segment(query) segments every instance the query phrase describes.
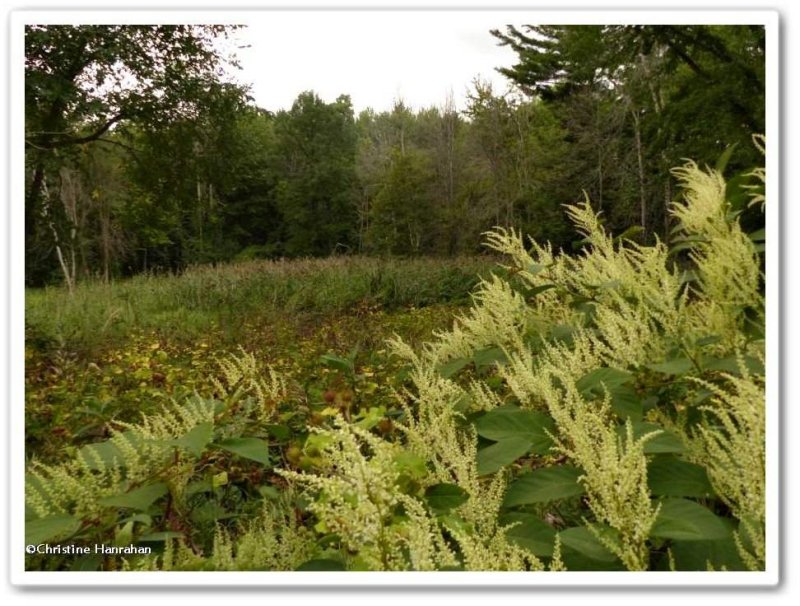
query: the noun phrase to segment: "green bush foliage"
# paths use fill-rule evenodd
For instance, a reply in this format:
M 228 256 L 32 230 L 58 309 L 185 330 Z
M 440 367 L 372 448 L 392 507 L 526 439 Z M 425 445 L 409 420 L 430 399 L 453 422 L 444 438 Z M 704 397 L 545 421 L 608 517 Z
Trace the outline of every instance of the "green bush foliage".
M 488 234 L 488 244 L 508 262 L 478 286 L 472 308 L 421 348 L 393 338 L 390 348 L 406 366 L 406 379 L 396 393 L 396 407 L 352 405 L 352 389 L 322 395 L 326 405 L 313 417 L 298 417 L 296 386 L 246 352 L 221 359 L 213 396 L 193 394 L 135 423 L 118 424 L 109 440 L 84 446 L 63 463 L 29 462 L 27 487 L 27 543 L 61 541 L 152 545 L 155 552 L 71 565 L 118 570 L 761 570 L 765 567 L 765 507 L 764 298 L 759 236 L 744 234 L 720 173 L 688 164 L 674 172 L 684 186 L 683 198 L 671 206 L 674 240 L 649 246 L 609 235 L 587 201 L 567 209 L 583 239 L 583 251 L 571 257 L 501 229 Z M 359 380 L 353 358 L 329 355 L 319 360 L 353 386 Z M 68 564 L 29 556 L 28 568 Z

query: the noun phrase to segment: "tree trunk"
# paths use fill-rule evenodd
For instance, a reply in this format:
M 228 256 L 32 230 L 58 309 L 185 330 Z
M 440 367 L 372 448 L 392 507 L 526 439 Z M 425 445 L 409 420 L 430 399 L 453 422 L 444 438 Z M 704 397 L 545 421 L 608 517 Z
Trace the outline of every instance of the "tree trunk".
M 640 121 L 638 113 L 634 110 L 632 114 L 634 122 L 638 169 L 640 201 L 640 215 L 641 227 L 646 233 L 647 221 L 647 212 L 643 154 L 641 136 Z

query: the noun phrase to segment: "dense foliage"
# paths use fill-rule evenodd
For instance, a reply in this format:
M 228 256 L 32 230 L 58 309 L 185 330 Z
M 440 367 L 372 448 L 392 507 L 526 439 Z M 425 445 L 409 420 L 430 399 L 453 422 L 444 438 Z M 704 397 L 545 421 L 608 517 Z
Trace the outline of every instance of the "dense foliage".
M 516 86 L 504 93 L 476 80 L 467 107 L 459 112 L 450 99 L 440 106 L 413 110 L 397 99 L 392 110 L 355 112 L 346 94 L 329 103 L 310 91 L 301 93 L 291 108 L 277 111 L 254 107 L 243 90 L 223 81 L 224 66 L 231 62 L 214 42 L 228 28 L 191 26 L 29 26 L 26 35 L 26 283 L 32 287 L 64 281 L 70 289 L 86 278 L 110 279 L 153 270 L 182 270 L 191 264 L 247 259 L 356 253 L 378 255 L 453 255 L 480 252 L 483 232 L 496 226 L 516 229 L 571 253 L 572 231 L 561 209 L 586 191 L 613 234 L 637 224 L 643 229 L 637 241 L 651 243 L 671 230 L 667 210 L 674 197 L 674 182 L 668 170 L 688 157 L 712 166 L 727 149 L 732 176 L 758 162 L 748 135 L 764 131 L 764 29 L 759 26 L 543 26 L 495 32 L 499 42 L 511 45 L 520 57 L 517 65 L 500 69 Z M 748 229 L 758 229 L 761 215 L 750 211 L 741 218 Z
M 718 173 L 689 164 L 675 171 L 685 195 L 669 209 L 676 225 L 671 242 L 643 245 L 608 234 L 587 202 L 569 207 L 569 215 L 583 238 L 583 252 L 571 257 L 502 228 L 488 234 L 488 245 L 506 257 L 506 265 L 478 285 L 472 308 L 422 347 L 396 338 L 389 344 L 403 370 L 393 381 L 394 393 L 381 391 L 357 355 L 324 354 L 318 362 L 329 370 L 329 388 L 311 400 L 307 388 L 245 351 L 220 358 L 207 388 L 180 396 L 136 421 L 113 421 L 108 440 L 90 442 L 50 462 L 34 455 L 28 464 L 26 543 L 69 541 L 73 543 L 154 546 L 152 554 L 79 559 L 29 556 L 29 566 L 149 570 L 761 570 L 765 564 L 764 307 L 760 234 L 745 234 L 739 220 L 745 208 L 762 209 L 763 193 L 755 186 L 744 205 Z M 764 171 L 750 174 L 757 186 Z

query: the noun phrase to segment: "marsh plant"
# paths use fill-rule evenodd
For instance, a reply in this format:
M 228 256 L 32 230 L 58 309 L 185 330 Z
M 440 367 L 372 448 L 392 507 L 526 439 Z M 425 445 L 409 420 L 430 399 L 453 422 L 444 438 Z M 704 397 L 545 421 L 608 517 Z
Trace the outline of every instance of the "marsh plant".
M 297 423 L 300 406 L 290 381 L 263 367 L 247 352 L 222 360 L 214 394 L 195 395 L 137 423 L 114 427 L 110 440 L 84 446 L 58 465 L 30 461 L 26 491 L 28 543 L 68 541 L 150 544 L 153 554 L 56 564 L 29 557 L 28 567 L 97 568 L 108 570 L 763 570 L 765 566 L 765 430 L 763 233 L 745 234 L 738 218 L 747 205 L 763 205 L 763 171 L 749 174 L 748 201 L 736 203 L 721 174 L 690 163 L 674 171 L 684 191 L 670 209 L 673 228 L 671 241 L 647 245 L 608 233 L 587 200 L 566 209 L 582 239 L 577 255 L 561 254 L 514 231 L 499 229 L 487 234 L 487 244 L 506 261 L 474 291 L 472 307 L 420 349 L 394 338 L 389 347 L 406 365 L 405 381 L 396 390 L 397 409 L 369 408 L 368 393 L 359 394 L 362 414 L 344 415 L 334 399 L 308 423 Z

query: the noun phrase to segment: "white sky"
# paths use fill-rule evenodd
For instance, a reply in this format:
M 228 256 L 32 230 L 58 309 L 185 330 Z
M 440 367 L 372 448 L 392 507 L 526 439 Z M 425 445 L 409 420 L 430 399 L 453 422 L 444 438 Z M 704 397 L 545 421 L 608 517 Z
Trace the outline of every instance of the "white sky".
M 249 25 L 237 35 L 239 43 L 250 48 L 236 50 L 243 68 L 238 77 L 240 82 L 252 85 L 251 93 L 257 105 L 272 111 L 289 107 L 300 92 L 312 89 L 329 103 L 341 94 L 350 94 L 356 113 L 369 106 L 378 111 L 390 109 L 394 100 L 401 97 L 406 104 L 416 109 L 442 105 L 451 90 L 458 109 L 464 109 L 468 90 L 474 77 L 491 81 L 496 93 L 506 91 L 509 82 L 494 68 L 513 65 L 517 54 L 506 47 L 498 47 L 489 30 L 506 26 L 493 12 L 478 13 L 386 11 L 303 11 L 299 12 L 270 12 L 249 20 Z

